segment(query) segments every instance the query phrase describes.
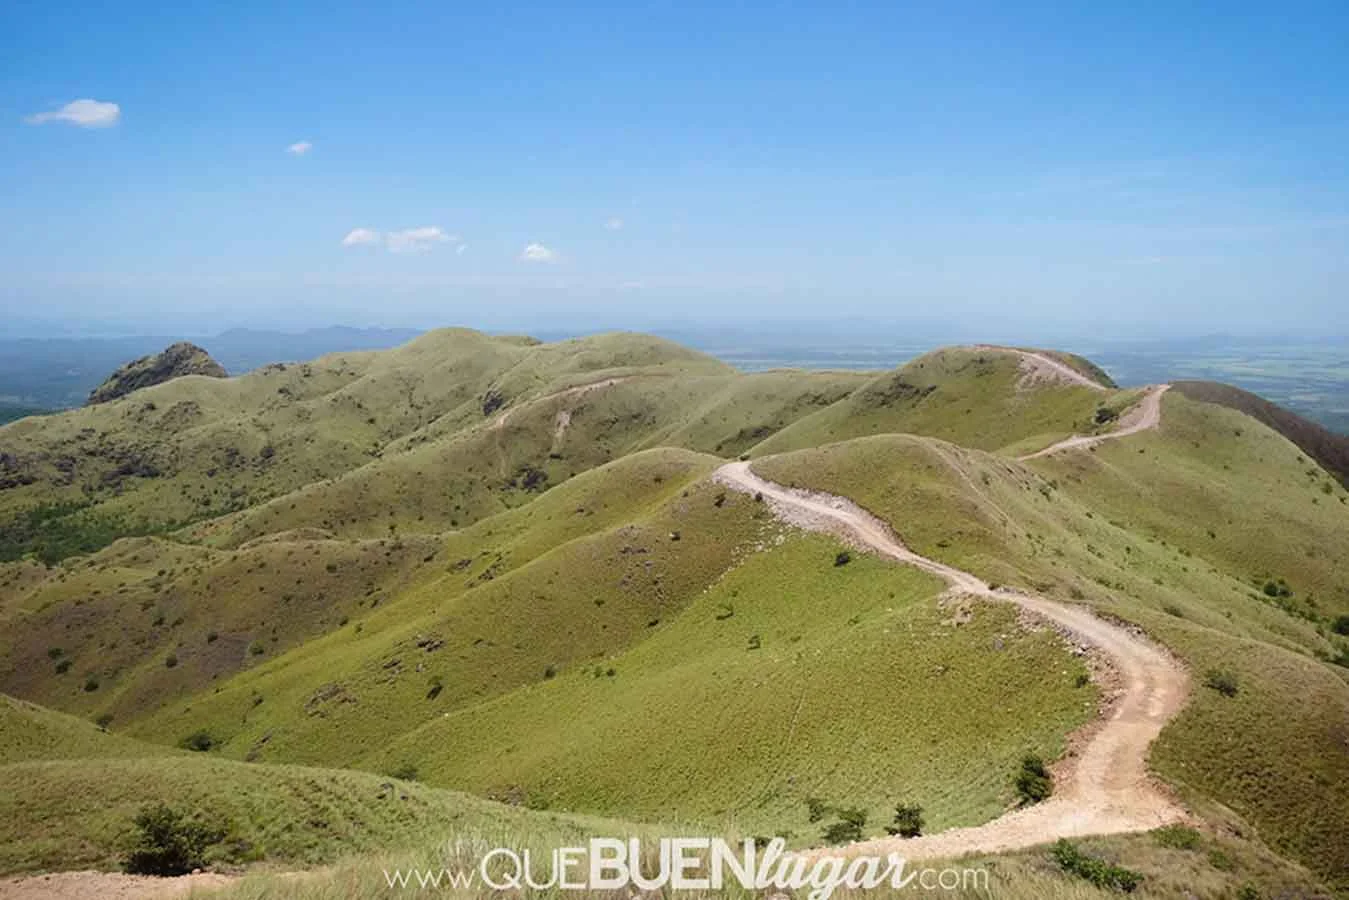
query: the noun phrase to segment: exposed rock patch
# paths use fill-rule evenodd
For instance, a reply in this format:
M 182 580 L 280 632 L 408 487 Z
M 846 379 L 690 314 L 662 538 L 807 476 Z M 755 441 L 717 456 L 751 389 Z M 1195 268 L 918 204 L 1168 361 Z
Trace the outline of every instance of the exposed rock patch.
M 189 342 L 180 342 L 171 345 L 160 353 L 139 358 L 122 366 L 89 395 L 86 405 L 93 405 L 112 401 L 139 389 L 163 383 L 185 375 L 201 375 L 220 378 L 227 377 L 227 372 L 203 349 Z

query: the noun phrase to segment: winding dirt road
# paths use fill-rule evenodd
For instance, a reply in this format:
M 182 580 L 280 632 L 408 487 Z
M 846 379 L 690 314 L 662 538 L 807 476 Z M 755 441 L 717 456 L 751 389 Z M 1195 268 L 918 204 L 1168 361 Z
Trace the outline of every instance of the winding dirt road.
M 1026 461 L 1074 448 L 1085 449 L 1107 441 L 1124 437 L 1159 426 L 1160 421 L 1162 396 L 1170 387 L 1169 383 L 1150 387 L 1140 401 L 1128 410 L 1118 423 L 1117 427 L 1106 433 L 1092 436 L 1082 436 L 1074 435 L 1036 452 L 1018 457 L 1018 461 Z
M 978 852 L 996 852 L 1031 846 L 1064 837 L 1143 831 L 1185 818 L 1185 812 L 1149 777 L 1146 765 L 1147 749 L 1166 723 L 1182 708 L 1188 692 L 1188 674 L 1169 654 L 1130 629 L 1102 620 L 1086 609 L 1007 589 L 994 589 L 978 577 L 914 553 L 902 544 L 886 523 L 844 498 L 796 490 L 765 480 L 754 473 L 747 462 L 733 462 L 718 469 L 713 478 L 734 490 L 760 494 L 780 518 L 798 527 L 830 533 L 869 550 L 940 577 L 956 592 L 1015 604 L 1104 654 L 1118 683 L 1118 693 L 1102 717 L 1083 730 L 1077 754 L 1056 767 L 1054 796 L 1039 805 L 1014 811 L 985 824 L 912 839 L 890 838 L 857 843 L 841 849 L 844 854 L 899 853 L 910 859 L 949 857 Z

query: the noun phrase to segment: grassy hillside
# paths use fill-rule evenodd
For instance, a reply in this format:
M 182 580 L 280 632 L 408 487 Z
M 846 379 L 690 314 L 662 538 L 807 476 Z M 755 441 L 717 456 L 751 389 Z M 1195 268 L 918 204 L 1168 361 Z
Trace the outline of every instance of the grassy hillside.
M 1225 406 L 1242 412 L 1270 427 L 1298 446 L 1323 468 L 1338 478 L 1343 486 L 1349 487 L 1349 437 L 1335 433 L 1318 424 L 1251 393 L 1229 385 L 1203 381 L 1180 381 L 1173 384 L 1173 389 L 1191 399 Z
M 1139 625 L 1180 654 L 1196 672 L 1231 671 L 1242 686 L 1235 698 L 1200 689 L 1154 748 L 1155 766 L 1197 807 L 1229 807 L 1276 847 L 1293 854 L 1328 878 L 1349 871 L 1349 818 L 1323 804 L 1326 792 L 1342 797 L 1349 770 L 1343 743 L 1349 728 L 1349 671 L 1328 661 L 1345 658 L 1346 643 L 1332 625 L 1349 607 L 1344 586 L 1349 583 L 1349 515 L 1338 487 L 1325 494 L 1326 473 L 1308 467 L 1298 448 L 1258 423 L 1229 410 L 1168 396 L 1160 429 L 1087 452 L 1064 453 L 1025 466 L 917 437 L 878 437 L 762 460 L 755 470 L 775 480 L 848 496 L 891 523 L 913 549 L 997 581 L 1092 605 Z
M 559 384 L 650 366 L 666 372 L 728 372 L 724 364 L 660 339 L 637 335 L 601 335 L 550 346 L 458 329 L 431 332 L 396 350 L 333 355 L 308 363 L 269 366 L 235 379 L 184 377 L 99 406 L 18 422 L 0 429 L 0 477 L 6 517 L 0 521 L 0 560 L 35 551 L 47 561 L 98 549 L 120 536 L 156 533 L 246 507 L 357 468 L 378 456 L 387 447 L 439 422 L 479 423 L 499 409 Z
M 944 585 L 929 576 L 868 558 L 835 567 L 838 544 L 820 537 L 784 536 L 748 559 L 645 641 L 492 700 L 452 710 L 391 742 L 363 761 L 377 770 L 412 761 L 427 780 L 497 796 L 521 795 L 538 805 L 690 822 L 751 833 L 788 832 L 811 843 L 819 828 L 808 821 L 806 799 L 812 797 L 864 808 L 880 823 L 905 796 L 923 804 L 934 827 L 981 822 L 998 814 L 1013 800 L 1011 774 L 1026 751 L 1057 757 L 1065 733 L 1094 713 L 1096 692 L 1077 683 L 1085 668 L 1048 632 L 1023 631 L 1011 610 L 935 602 Z
M 863 808 L 875 836 L 900 800 L 922 804 L 930 830 L 988 821 L 1010 806 L 1015 765 L 1029 751 L 1054 759 L 1098 707 L 1083 661 L 1050 632 L 1027 626 L 1009 608 L 948 598 L 933 578 L 784 528 L 757 498 L 722 489 L 710 476 L 724 461 L 748 454 L 765 478 L 846 496 L 888 521 L 914 550 L 996 581 L 1082 604 L 1135 624 L 1180 655 L 1194 673 L 1194 696 L 1153 747 L 1152 765 L 1240 862 L 1229 870 L 1190 860 L 1207 897 L 1231 894 L 1241 882 L 1304 884 L 1262 845 L 1301 861 L 1342 891 L 1349 866 L 1349 754 L 1349 495 L 1307 450 L 1238 410 L 1167 393 L 1159 429 L 1022 463 L 1015 458 L 1069 435 L 1105 432 L 1140 393 L 1116 390 L 1088 360 L 1048 353 L 1102 388 L 1068 382 L 1006 348 L 948 348 L 887 374 L 777 371 L 747 375 L 661 339 L 619 333 L 550 344 L 450 329 L 391 351 L 337 355 L 226 379 L 182 378 L 105 405 L 0 427 L 0 690 L 63 712 L 7 701 L 0 712 L 0 811 L 7 814 L 0 868 L 109 864 L 138 803 L 161 795 L 225 812 L 267 857 L 295 863 L 429 846 L 438 821 L 545 836 L 589 826 L 559 811 L 741 834 L 787 833 L 801 846 L 820 839 L 806 800 Z M 1104 846 L 1157 872 L 1191 858 L 1137 852 L 1137 838 Z M 1057 891 L 1058 882 L 1020 857 L 1000 862 Z M 556 811 L 539 818 L 445 789 Z M 1204 686 L 1212 669 L 1231 677 L 1230 696 Z M 208 752 L 176 750 L 189 737 Z
M 213 858 L 228 865 L 265 860 L 287 866 L 324 863 L 340 858 L 431 842 L 447 834 L 472 835 L 529 834 L 558 841 L 596 832 L 625 834 L 626 825 L 520 810 L 468 796 L 368 774 L 287 766 L 256 766 L 156 747 L 102 732 L 87 723 L 0 695 L 0 874 L 54 868 L 117 867 L 131 840 L 136 813 L 160 801 L 227 830 L 227 839 L 212 849 Z
M 827 443 L 876 434 L 910 433 L 938 437 L 970 448 L 1027 452 L 1073 433 L 1089 433 L 1097 428 L 1095 413 L 1109 398 L 1087 387 L 1059 382 L 1031 381 L 1016 354 L 993 349 L 951 348 L 929 353 L 892 372 L 874 377 L 844 400 L 803 419 L 755 446 L 752 453 L 757 456 L 817 446 Z

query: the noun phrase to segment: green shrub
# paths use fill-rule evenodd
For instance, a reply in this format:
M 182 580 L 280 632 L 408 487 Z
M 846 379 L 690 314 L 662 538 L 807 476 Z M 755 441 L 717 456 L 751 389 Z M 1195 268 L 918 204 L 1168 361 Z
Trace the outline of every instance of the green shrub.
M 840 551 L 836 556 L 834 564 L 837 568 L 849 564 L 852 558 L 850 552 L 846 551 Z
M 170 653 L 165 660 L 165 664 L 166 668 L 175 668 L 179 662 L 176 654 Z
M 1163 827 L 1152 832 L 1154 839 L 1159 846 L 1183 850 L 1194 850 L 1198 848 L 1201 842 L 1201 833 L 1188 826 L 1176 824 Z
M 407 781 L 414 781 L 418 780 L 419 774 L 418 769 L 415 764 L 409 762 L 405 762 L 389 772 L 390 777 L 400 780 Z
M 1227 697 L 1233 697 L 1239 692 L 1239 685 L 1237 675 L 1227 670 L 1211 669 L 1206 673 L 1204 685 Z
M 65 658 L 58 661 L 55 667 L 56 674 L 64 674 L 72 667 L 72 660 L 69 658 Z
M 1066 839 L 1059 839 L 1051 849 L 1051 857 L 1064 872 L 1082 878 L 1097 887 L 1131 892 L 1142 882 L 1143 877 L 1140 873 L 1109 863 L 1104 860 L 1081 853 L 1076 846 Z
M 820 821 L 827 815 L 830 810 L 830 806 L 822 799 L 815 797 L 808 797 L 805 802 L 807 807 L 808 815 L 808 822 L 815 823 Z
M 98 690 L 100 686 L 100 682 L 97 676 L 91 675 L 87 677 L 83 687 L 85 692 L 93 692 Z
M 922 807 L 915 805 L 900 804 L 896 806 L 896 810 L 893 825 L 886 827 L 887 834 L 908 838 L 916 837 L 921 835 L 924 823 Z
M 1048 798 L 1052 792 L 1052 780 L 1041 758 L 1033 753 L 1024 757 L 1015 778 L 1015 786 L 1022 805 L 1028 805 L 1040 802 Z
M 1344 636 L 1349 636 L 1349 614 L 1338 616 L 1334 621 L 1332 626 L 1334 633 Z
M 142 810 L 134 820 L 138 832 L 135 843 L 124 861 L 123 867 L 127 873 L 160 876 L 173 876 L 186 874 L 205 865 L 205 853 L 210 846 L 223 840 L 226 834 L 226 829 L 188 820 L 181 812 L 162 803 Z
M 840 820 L 827 826 L 824 832 L 824 839 L 826 843 L 836 845 L 854 842 L 862 840 L 867 817 L 864 810 L 856 808 L 836 810 Z
M 197 752 L 208 752 L 216 746 L 217 742 L 213 736 L 206 730 L 199 730 L 183 738 L 178 744 L 181 748 Z
M 1263 591 L 1266 596 L 1271 598 L 1290 597 L 1292 592 L 1288 585 L 1281 578 L 1276 581 L 1267 581 L 1263 587 Z

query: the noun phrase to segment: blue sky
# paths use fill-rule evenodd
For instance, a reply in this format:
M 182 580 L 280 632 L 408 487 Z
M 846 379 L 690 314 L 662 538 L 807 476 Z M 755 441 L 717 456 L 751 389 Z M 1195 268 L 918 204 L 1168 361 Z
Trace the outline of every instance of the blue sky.
M 234 326 L 470 324 L 490 328 L 620 327 L 841 318 L 980 335 L 1349 332 L 1349 8 L 1342 4 L 1132 9 L 1133 4 L 993 5 L 618 5 L 222 4 L 215 10 L 17 3 L 0 11 L 0 286 L 14 331 L 51 327 L 204 332 Z

